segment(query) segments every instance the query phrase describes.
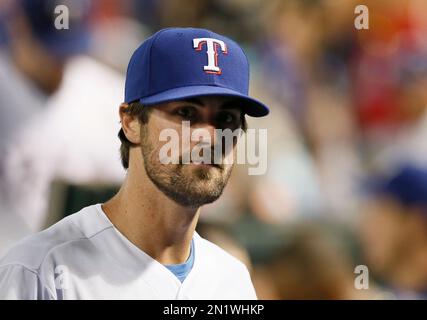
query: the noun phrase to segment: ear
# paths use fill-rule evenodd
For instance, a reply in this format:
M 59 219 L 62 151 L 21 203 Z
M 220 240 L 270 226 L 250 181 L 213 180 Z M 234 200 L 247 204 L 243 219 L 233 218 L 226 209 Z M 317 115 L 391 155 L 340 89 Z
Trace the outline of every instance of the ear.
M 122 103 L 119 108 L 119 114 L 121 121 L 121 126 L 126 137 L 131 143 L 139 145 L 141 141 L 140 131 L 141 127 L 139 120 L 135 117 L 129 114 L 129 104 L 125 103 Z

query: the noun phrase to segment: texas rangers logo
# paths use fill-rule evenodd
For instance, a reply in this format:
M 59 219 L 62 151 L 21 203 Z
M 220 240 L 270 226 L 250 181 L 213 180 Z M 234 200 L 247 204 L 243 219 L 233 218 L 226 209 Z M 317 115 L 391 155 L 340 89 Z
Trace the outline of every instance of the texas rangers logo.
M 221 75 L 221 69 L 218 65 L 218 47 L 223 54 L 227 54 L 227 49 L 226 44 L 222 41 L 217 39 L 211 38 L 194 38 L 193 41 L 193 48 L 197 51 L 201 51 L 204 44 L 206 44 L 207 50 L 206 52 L 208 57 L 208 64 L 203 67 L 203 69 L 206 73 Z

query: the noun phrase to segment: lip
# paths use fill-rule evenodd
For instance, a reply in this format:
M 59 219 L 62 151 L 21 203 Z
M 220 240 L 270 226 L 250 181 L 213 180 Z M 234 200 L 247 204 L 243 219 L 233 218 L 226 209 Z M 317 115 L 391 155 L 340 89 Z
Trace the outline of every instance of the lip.
M 190 162 L 190 166 L 191 165 L 199 167 L 204 167 L 209 168 L 214 167 L 220 169 L 221 167 L 217 164 L 212 164 L 202 163 L 204 162 L 198 163 Z

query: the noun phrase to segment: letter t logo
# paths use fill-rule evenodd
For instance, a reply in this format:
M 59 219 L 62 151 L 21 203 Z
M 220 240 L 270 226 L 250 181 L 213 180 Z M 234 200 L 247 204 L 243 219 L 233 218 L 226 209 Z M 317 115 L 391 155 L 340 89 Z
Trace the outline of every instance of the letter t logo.
M 227 48 L 224 42 L 220 40 L 212 38 L 197 38 L 193 40 L 193 46 L 197 51 L 201 51 L 203 44 L 207 43 L 206 44 L 207 48 L 208 64 L 203 68 L 206 73 L 215 74 L 221 74 L 221 70 L 218 66 L 218 52 L 217 50 L 219 46 L 222 53 L 227 54 Z

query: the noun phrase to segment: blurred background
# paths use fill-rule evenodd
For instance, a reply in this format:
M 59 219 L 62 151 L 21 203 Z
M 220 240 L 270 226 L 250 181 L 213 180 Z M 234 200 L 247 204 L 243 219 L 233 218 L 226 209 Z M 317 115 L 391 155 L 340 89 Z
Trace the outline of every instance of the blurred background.
M 172 26 L 204 27 L 233 38 L 243 46 L 251 63 L 251 94 L 271 107 L 271 115 L 261 119 L 248 119 L 249 128 L 268 128 L 268 169 L 265 175 L 249 177 L 246 166 L 237 165 L 223 196 L 217 202 L 202 209 L 199 233 L 236 256 L 249 267 L 259 299 L 425 299 L 427 295 L 427 40 L 427 2 L 423 0 L 386 0 L 364 1 L 369 10 L 369 29 L 357 30 L 355 8 L 361 2 L 353 0 L 0 0 L 0 256 L 21 238 L 42 229 L 88 205 L 105 201 L 116 192 L 125 174 L 120 164 L 118 107 L 123 100 L 124 77 L 131 54 L 145 38 L 162 28 Z M 69 10 L 69 30 L 54 29 L 55 8 L 64 4 Z M 357 286 L 360 264 L 370 272 L 364 290 Z

